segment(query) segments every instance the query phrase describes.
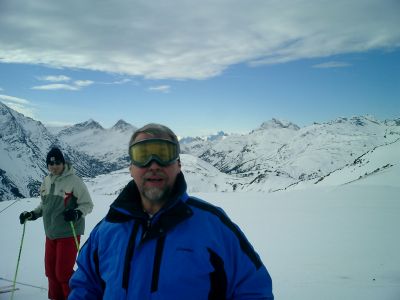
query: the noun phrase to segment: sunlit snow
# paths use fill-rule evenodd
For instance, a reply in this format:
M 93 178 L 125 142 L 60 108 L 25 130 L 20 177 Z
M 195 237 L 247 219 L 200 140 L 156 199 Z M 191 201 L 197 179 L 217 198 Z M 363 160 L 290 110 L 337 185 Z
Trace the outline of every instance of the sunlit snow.
M 400 225 L 400 165 L 395 165 L 380 172 L 376 172 L 365 178 L 346 184 L 340 183 L 320 186 L 312 184 L 300 188 L 272 193 L 242 192 L 195 193 L 195 195 L 223 208 L 242 229 L 257 250 L 272 276 L 275 298 L 281 300 L 337 299 L 346 300 L 362 299 L 367 300 L 400 300 L 400 240 L 397 235 Z M 14 300 L 31 300 L 47 299 L 47 280 L 44 274 L 43 257 L 45 240 L 42 221 L 27 222 L 16 286 L 20 289 L 15 293 Z M 0 261 L 0 286 L 9 285 L 14 277 L 23 226 L 19 224 L 18 216 L 21 211 L 33 209 L 38 203 L 39 198 L 0 202 L 0 223 L 2 242 Z M 130 178 L 126 169 L 115 173 L 96 178 L 87 182 L 95 204 L 94 210 L 87 218 L 87 230 L 83 238 L 84 242 L 90 231 L 106 213 L 110 204 L 116 196 L 114 192 L 119 190 Z M 0 299 L 9 299 L 10 294 L 0 294 Z M 190 185 L 192 176 L 186 176 Z

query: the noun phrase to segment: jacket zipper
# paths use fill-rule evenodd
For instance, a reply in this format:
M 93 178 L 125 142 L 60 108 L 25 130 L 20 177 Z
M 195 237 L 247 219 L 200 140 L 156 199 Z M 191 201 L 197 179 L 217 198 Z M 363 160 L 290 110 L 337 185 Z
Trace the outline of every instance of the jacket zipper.
M 125 256 L 124 270 L 123 274 L 122 287 L 126 290 L 128 290 L 129 284 L 129 280 L 131 269 L 131 263 L 134 253 L 136 246 L 136 238 L 139 228 L 139 222 L 135 221 L 133 227 L 132 233 L 130 237 Z M 161 264 L 162 255 L 166 236 L 163 235 L 157 239 L 156 246 L 155 254 L 153 264 L 153 268 L 151 284 L 151 293 L 156 292 L 158 288 L 159 277 Z M 144 226 L 143 232 L 140 243 L 142 243 L 149 232 L 151 228 L 151 219 L 148 219 Z
M 152 220 L 150 217 L 146 222 L 146 225 L 143 231 L 143 232 L 142 236 L 141 241 L 143 241 L 147 235 L 150 229 Z
M 159 237 L 157 241 L 155 254 L 153 266 L 152 280 L 151 285 L 151 291 L 152 293 L 157 291 L 158 289 L 159 276 L 163 251 L 165 242 L 165 235 L 164 235 L 160 237 Z
M 164 247 L 165 238 L 165 234 L 157 239 L 156 246 L 155 254 L 153 262 L 153 268 L 151 286 L 151 293 L 156 292 L 158 289 L 159 276 L 161 264 L 161 260 Z M 151 229 L 152 222 L 152 218 L 151 217 L 147 220 L 146 225 L 144 229 L 141 242 L 143 242 Z

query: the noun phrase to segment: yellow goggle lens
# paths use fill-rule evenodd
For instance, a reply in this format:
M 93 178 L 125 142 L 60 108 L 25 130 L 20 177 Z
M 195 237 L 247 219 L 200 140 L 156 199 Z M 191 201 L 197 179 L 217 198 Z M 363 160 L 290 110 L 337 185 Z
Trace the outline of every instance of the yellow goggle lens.
M 175 142 L 165 139 L 147 139 L 135 143 L 130 147 L 129 152 L 132 164 L 141 167 L 148 165 L 151 161 L 155 160 L 159 164 L 163 166 L 169 165 L 175 161 L 179 158 L 178 146 Z

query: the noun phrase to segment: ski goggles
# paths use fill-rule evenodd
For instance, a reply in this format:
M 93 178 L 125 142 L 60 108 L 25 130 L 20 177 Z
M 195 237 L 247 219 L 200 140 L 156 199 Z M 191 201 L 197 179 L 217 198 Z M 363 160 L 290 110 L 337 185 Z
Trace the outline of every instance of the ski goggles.
M 49 161 L 47 164 L 51 166 L 56 165 L 60 165 L 64 163 L 61 161 Z
M 138 141 L 131 145 L 129 149 L 129 153 L 132 164 L 139 167 L 144 167 L 151 163 L 149 162 L 155 161 L 162 166 L 167 166 L 179 159 L 179 148 L 177 143 L 170 140 L 164 139 L 154 138 L 156 139 L 149 139 Z

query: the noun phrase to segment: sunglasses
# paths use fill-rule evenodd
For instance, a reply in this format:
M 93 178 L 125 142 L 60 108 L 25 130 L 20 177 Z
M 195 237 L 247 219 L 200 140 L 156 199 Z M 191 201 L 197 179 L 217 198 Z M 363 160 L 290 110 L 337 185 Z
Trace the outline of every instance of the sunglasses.
M 60 161 L 52 161 L 48 162 L 48 165 L 52 166 L 55 165 L 60 165 L 63 163 Z
M 151 163 L 152 161 L 156 161 L 159 165 L 163 166 L 167 166 L 179 159 L 179 155 L 178 144 L 170 140 L 164 139 L 145 139 L 137 142 L 131 145 L 129 149 L 129 153 L 132 164 L 139 167 L 145 167 Z

